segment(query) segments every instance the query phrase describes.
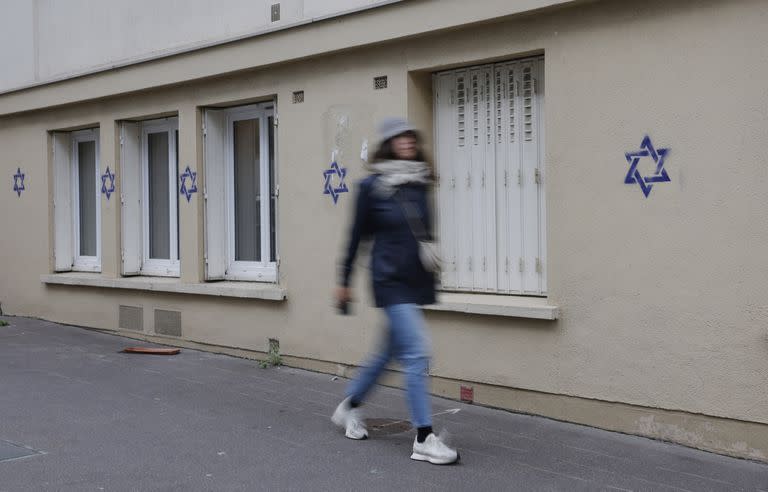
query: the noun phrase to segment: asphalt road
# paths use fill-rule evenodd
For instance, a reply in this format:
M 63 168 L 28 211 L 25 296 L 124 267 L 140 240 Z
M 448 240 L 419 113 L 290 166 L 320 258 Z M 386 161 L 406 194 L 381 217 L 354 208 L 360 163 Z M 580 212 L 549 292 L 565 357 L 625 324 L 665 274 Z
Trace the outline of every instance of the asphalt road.
M 381 387 L 364 408 L 373 427 L 368 441 L 350 441 L 331 425 L 329 417 L 343 392 L 345 380 L 289 368 L 260 369 L 257 362 L 184 349 L 177 357 L 120 354 L 120 349 L 138 342 L 116 336 L 25 318 L 5 318 L 12 326 L 0 327 L 0 491 L 149 491 L 310 490 L 314 491 L 369 490 L 574 490 L 768 491 L 768 465 L 724 457 L 661 442 L 434 398 L 435 429 L 445 429 L 463 457 L 459 465 L 442 467 L 409 460 L 413 434 L 408 425 L 403 391 Z

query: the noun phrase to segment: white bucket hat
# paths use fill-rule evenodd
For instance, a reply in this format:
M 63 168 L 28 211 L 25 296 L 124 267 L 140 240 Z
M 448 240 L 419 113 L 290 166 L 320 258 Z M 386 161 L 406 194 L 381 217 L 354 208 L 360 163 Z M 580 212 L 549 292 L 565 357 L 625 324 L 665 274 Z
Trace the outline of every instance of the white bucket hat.
M 384 142 L 394 137 L 404 133 L 417 131 L 406 119 L 398 117 L 389 117 L 382 120 L 379 125 L 379 136 L 380 142 Z

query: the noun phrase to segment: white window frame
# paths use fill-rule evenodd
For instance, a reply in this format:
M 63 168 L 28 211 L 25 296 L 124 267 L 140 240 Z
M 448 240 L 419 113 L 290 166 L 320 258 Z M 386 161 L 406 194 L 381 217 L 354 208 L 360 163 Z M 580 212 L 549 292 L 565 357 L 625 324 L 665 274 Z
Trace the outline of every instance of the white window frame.
M 271 204 L 269 158 L 269 117 L 275 118 L 275 102 L 269 102 L 226 109 L 226 125 L 225 138 L 226 158 L 225 167 L 226 185 L 225 189 L 227 216 L 227 267 L 225 275 L 226 280 L 277 282 L 277 269 L 280 258 L 275 254 L 276 261 L 271 261 L 270 228 Z M 260 146 L 259 151 L 261 211 L 261 249 L 263 261 L 235 261 L 235 215 L 234 150 L 234 123 L 239 120 L 259 119 Z M 275 174 L 277 167 L 277 159 L 276 148 L 277 132 L 273 132 L 273 153 L 275 160 Z
M 71 156 L 71 177 L 73 240 L 74 253 L 72 271 L 95 272 L 101 272 L 101 217 L 100 168 L 100 158 L 99 129 L 88 129 L 71 132 L 72 145 Z M 80 202 L 79 198 L 81 192 L 79 184 L 79 142 L 95 141 L 95 188 L 90 191 L 96 195 L 96 256 L 80 256 Z
M 178 129 L 178 117 L 173 117 L 154 120 L 141 121 L 141 169 L 142 191 L 142 258 L 141 275 L 176 277 L 180 277 L 180 268 L 178 234 L 178 164 L 176 152 L 176 133 Z M 168 132 L 169 158 L 169 199 L 170 259 L 153 259 L 149 257 L 150 249 L 149 212 L 149 161 L 148 134 Z

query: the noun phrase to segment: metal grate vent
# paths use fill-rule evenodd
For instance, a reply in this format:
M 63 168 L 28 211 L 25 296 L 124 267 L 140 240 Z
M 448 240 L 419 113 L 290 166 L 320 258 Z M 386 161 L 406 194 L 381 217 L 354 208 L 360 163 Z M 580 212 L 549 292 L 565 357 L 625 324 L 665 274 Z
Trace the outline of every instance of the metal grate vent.
M 374 89 L 377 90 L 386 89 L 388 86 L 388 77 L 386 76 L 379 76 L 373 78 Z
M 375 435 L 385 436 L 388 435 L 394 435 L 410 431 L 413 427 L 406 421 L 389 418 L 372 418 L 370 419 L 365 419 L 366 426 L 371 433 Z
M 143 332 L 143 308 L 139 307 L 119 305 L 119 321 L 118 325 L 120 329 Z
M 155 333 L 157 334 L 170 336 L 181 337 L 182 333 L 181 324 L 181 313 L 177 311 L 173 311 L 157 309 L 154 312 Z
M 294 92 L 293 93 L 292 102 L 295 104 L 303 103 L 304 101 L 304 91 L 296 91 Z
M 280 351 L 280 347 L 279 340 L 277 339 L 270 338 L 268 341 L 269 346 L 268 350 L 269 354 L 273 354 L 277 355 Z
M 276 22 L 280 20 L 280 3 L 276 3 L 278 4 L 272 4 L 271 7 L 271 22 Z

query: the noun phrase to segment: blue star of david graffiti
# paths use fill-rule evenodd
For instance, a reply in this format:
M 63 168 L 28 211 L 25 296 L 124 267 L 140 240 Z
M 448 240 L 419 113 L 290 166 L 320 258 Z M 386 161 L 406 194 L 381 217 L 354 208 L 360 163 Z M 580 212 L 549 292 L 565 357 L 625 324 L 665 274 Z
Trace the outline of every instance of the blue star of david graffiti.
M 640 150 L 635 152 L 625 154 L 627 162 L 631 165 L 625 179 L 625 184 L 633 184 L 637 183 L 647 199 L 655 183 L 670 182 L 671 180 L 664 166 L 665 160 L 669 152 L 669 148 L 659 149 L 655 149 L 649 136 L 645 136 L 640 146 Z M 655 173 L 650 176 L 643 177 L 637 168 L 641 160 L 647 157 L 651 158 L 656 165 Z
M 331 195 L 335 205 L 337 202 L 340 194 L 350 192 L 344 181 L 347 173 L 347 169 L 339 167 L 336 161 L 331 164 L 329 169 L 324 171 L 323 175 L 325 179 L 324 188 L 324 194 Z M 337 175 L 339 179 L 338 186 L 332 186 L 332 178 Z
M 189 203 L 191 200 L 191 195 L 199 190 L 198 189 L 196 183 L 197 172 L 191 170 L 189 166 L 187 166 L 184 172 L 179 177 L 181 185 L 180 188 L 180 194 L 184 195 Z M 190 187 L 187 186 L 187 180 L 191 181 L 190 182 Z
M 115 192 L 115 173 L 110 171 L 108 166 L 105 173 L 101 177 L 102 182 L 101 193 L 106 195 L 107 200 L 111 199 L 110 198 L 111 194 Z
M 25 174 L 20 171 L 20 168 L 17 168 L 17 172 L 13 175 L 14 181 L 13 191 L 17 193 L 18 197 L 20 197 L 25 188 L 24 184 Z

